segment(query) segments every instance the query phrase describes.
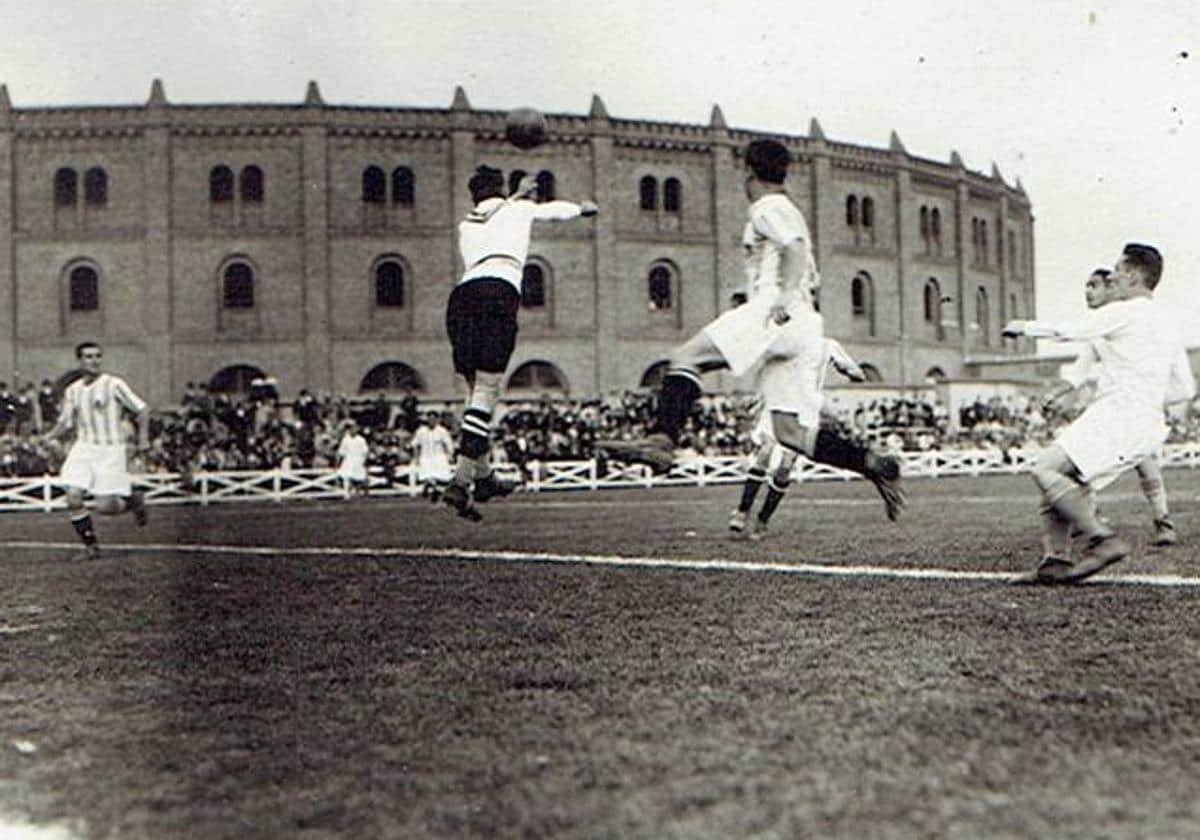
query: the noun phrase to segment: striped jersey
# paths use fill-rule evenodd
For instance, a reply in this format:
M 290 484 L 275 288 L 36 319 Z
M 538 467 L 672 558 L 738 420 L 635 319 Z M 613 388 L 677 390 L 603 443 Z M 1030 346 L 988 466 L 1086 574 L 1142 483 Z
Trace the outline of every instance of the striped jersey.
M 125 442 L 122 430 L 122 407 L 137 414 L 146 408 L 146 404 L 120 377 L 103 373 L 89 383 L 83 376 L 67 387 L 63 401 L 63 411 L 69 414 L 79 442 L 101 445 L 121 445 Z
M 534 220 L 565 221 L 581 216 L 581 205 L 561 200 L 538 203 L 528 198 L 508 199 L 493 197 L 480 202 L 458 226 L 459 245 L 465 271 L 459 283 L 487 277 L 502 279 L 510 283 L 520 292 L 523 270 L 529 247 L 532 224 Z

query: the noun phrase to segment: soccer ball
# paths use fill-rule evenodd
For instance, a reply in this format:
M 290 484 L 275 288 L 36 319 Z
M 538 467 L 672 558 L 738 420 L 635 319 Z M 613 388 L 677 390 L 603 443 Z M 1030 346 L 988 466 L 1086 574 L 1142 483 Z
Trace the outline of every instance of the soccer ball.
M 519 149 L 526 150 L 534 148 L 542 144 L 545 140 L 547 125 L 545 118 L 541 112 L 535 109 L 526 107 L 513 109 L 506 115 L 505 130 L 505 136 L 508 142 Z

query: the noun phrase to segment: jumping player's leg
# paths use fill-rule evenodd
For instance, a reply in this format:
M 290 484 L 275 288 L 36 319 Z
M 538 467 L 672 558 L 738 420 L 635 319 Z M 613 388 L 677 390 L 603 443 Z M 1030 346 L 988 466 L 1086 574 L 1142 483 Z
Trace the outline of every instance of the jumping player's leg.
M 66 500 L 70 523 L 84 545 L 84 553 L 82 557 L 90 559 L 98 556 L 99 550 L 98 542 L 90 512 L 84 506 L 84 489 L 76 487 L 68 487 L 66 491 Z
M 804 454 L 815 462 L 854 472 L 867 478 L 874 484 L 884 501 L 888 519 L 895 520 L 906 502 L 900 486 L 900 462 L 891 456 L 877 454 L 868 447 L 835 431 L 823 428 L 802 426 L 795 415 L 772 411 L 776 435 L 780 445 Z
M 755 533 L 760 536 L 765 533 L 767 525 L 784 496 L 792 481 L 792 474 L 799 452 L 792 448 L 780 446 L 781 455 L 780 462 L 770 476 L 767 495 L 757 517 L 757 524 Z
M 674 349 L 668 357 L 666 370 L 659 398 L 655 423 L 650 432 L 667 435 L 673 444 L 677 442 L 681 428 L 691 413 L 702 389 L 702 373 L 727 367 L 724 356 L 708 335 L 701 331 Z

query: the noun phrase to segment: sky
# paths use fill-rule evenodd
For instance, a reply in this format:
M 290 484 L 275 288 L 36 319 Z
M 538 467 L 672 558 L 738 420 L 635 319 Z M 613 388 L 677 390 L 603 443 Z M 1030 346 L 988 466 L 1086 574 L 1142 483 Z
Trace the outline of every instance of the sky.
M 968 4 L 960 0 L 687 2 L 680 0 L 342 0 L 152 0 L 44 0 L 34 3 L 0 0 L 5 32 L 0 73 L 14 106 L 143 103 L 156 76 L 173 103 L 299 102 L 312 78 L 330 104 L 447 107 L 460 84 L 475 108 L 498 109 L 527 105 L 551 112 L 587 113 L 593 93 L 601 94 L 612 116 L 706 124 L 716 103 L 733 127 L 803 135 L 815 116 L 831 140 L 885 147 L 893 129 L 914 155 L 944 161 L 957 149 L 969 169 L 990 173 L 994 162 L 1010 185 L 1020 178 L 1034 210 L 1038 318 L 1068 318 L 1083 312 L 1082 285 L 1092 267 L 1114 262 L 1124 241 L 1147 241 L 1162 249 L 1167 267 L 1158 295 L 1174 307 L 1189 345 L 1200 345 L 1200 213 L 1200 3 L 1195 0 L 1021 0 Z

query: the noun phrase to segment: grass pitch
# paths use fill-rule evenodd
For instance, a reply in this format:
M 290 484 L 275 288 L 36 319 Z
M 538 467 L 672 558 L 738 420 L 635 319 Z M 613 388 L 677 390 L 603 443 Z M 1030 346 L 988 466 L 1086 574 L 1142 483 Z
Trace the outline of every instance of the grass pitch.
M 59 837 L 214 838 L 281 837 L 1183 837 L 1200 832 L 1200 599 L 1200 473 L 1167 471 L 1181 545 L 1152 551 L 1149 510 L 1128 478 L 1107 494 L 1102 512 L 1138 549 L 1113 575 L 1150 574 L 1159 585 L 1101 582 L 1073 588 L 1017 588 L 985 575 L 948 579 L 814 573 L 853 566 L 977 573 L 1018 572 L 1038 554 L 1036 501 L 1028 477 L 911 482 L 912 504 L 902 528 L 886 523 L 878 497 L 863 483 L 810 483 L 792 489 L 764 542 L 730 541 L 723 529 L 738 487 L 519 496 L 490 504 L 479 527 L 415 500 L 155 509 L 149 528 L 99 519 L 105 554 L 97 563 L 74 563 L 64 515 L 8 515 L 1 518 L 0 646 L 0 837 L 19 824 Z M 617 556 L 689 561 L 686 569 L 522 559 L 501 552 Z

